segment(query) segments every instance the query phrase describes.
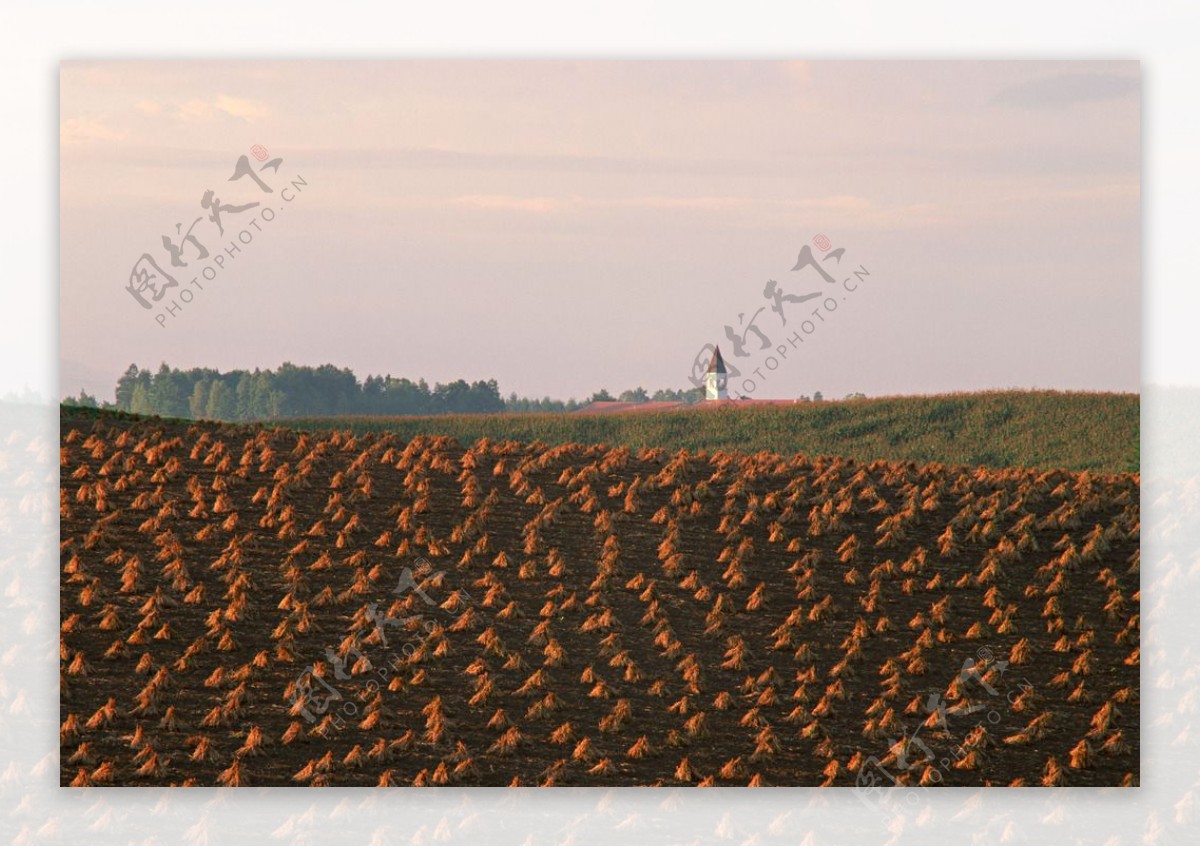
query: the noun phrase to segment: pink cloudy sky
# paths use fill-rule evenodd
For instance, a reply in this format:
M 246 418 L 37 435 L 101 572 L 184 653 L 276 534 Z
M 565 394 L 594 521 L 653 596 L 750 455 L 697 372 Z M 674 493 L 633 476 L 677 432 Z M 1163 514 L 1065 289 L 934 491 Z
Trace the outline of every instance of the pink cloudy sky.
M 754 396 L 929 393 L 1010 386 L 1138 391 L 1140 334 L 1140 72 L 1135 62 L 135 62 L 64 63 L 61 73 L 61 390 L 111 397 L 114 379 L 129 364 L 245 368 L 324 363 L 432 381 L 496 378 L 503 393 L 584 397 L 599 389 L 684 387 L 699 347 L 717 341 L 733 364 L 765 372 Z M 212 188 L 224 205 L 262 201 L 278 214 L 162 328 L 125 290 L 133 263 L 146 251 L 171 270 L 161 237 L 207 213 L 199 201 Z M 762 295 L 768 278 L 792 293 L 836 294 L 839 307 L 770 373 L 753 335 L 744 360 L 733 356 L 723 328 L 753 315 L 773 346 L 784 343 L 818 301 L 786 306 L 787 328 Z M 833 275 L 865 265 L 871 276 L 852 294 L 792 267 L 801 248 L 819 233 L 846 250 Z M 268 197 L 247 179 L 229 182 L 235 161 L 258 143 L 283 160 Z M 258 212 L 225 215 L 226 238 L 205 218 L 193 231 L 214 255 Z M 188 247 L 175 277 L 190 280 L 205 264 Z M 299 175 L 308 184 L 286 204 L 278 190 Z

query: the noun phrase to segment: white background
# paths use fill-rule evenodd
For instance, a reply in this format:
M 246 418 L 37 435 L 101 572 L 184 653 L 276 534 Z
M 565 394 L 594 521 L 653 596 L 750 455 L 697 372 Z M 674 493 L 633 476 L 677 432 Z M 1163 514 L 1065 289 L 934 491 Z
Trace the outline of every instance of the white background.
M 1198 393 L 1179 386 L 1200 386 L 1200 356 L 1196 356 L 1198 151 L 1200 147 L 1200 7 L 1164 2 L 1147 8 L 1115 3 L 762 3 L 559 3 L 338 4 L 219 2 L 199 4 L 6 2 L 0 12 L 0 172 L 0 243 L 3 307 L 0 311 L 0 394 L 43 402 L 0 408 L 0 839 L 38 843 L 212 842 L 219 843 L 494 842 L 900 842 L 935 843 L 1079 841 L 1194 843 L 1200 831 L 1196 801 L 1200 778 L 1200 688 L 1195 605 L 1200 584 L 1200 449 L 1190 442 Z M 62 59 L 498 57 L 795 58 L 1118 58 L 1142 60 L 1144 81 L 1143 474 L 1143 612 L 1142 787 L 1134 790 L 924 790 L 913 802 L 866 805 L 850 790 L 353 790 L 73 790 L 57 788 L 57 415 L 48 402 L 57 391 L 57 71 Z

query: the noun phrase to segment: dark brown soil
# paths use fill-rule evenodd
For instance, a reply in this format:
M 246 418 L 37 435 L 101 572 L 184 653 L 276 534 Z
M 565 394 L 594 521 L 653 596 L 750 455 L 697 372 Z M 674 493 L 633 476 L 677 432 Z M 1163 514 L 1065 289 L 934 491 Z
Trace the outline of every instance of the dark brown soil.
M 62 785 L 574 785 L 1137 784 L 1139 730 L 1139 477 L 969 468 L 803 457 L 672 454 L 591 447 L 399 439 L 66 415 L 62 418 Z

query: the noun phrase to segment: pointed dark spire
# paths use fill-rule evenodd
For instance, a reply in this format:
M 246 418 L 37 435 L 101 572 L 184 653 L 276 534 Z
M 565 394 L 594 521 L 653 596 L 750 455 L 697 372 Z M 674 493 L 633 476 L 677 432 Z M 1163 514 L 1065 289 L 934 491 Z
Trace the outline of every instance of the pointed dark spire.
M 715 348 L 708 369 L 707 373 L 713 373 L 726 374 L 727 372 L 718 344 Z

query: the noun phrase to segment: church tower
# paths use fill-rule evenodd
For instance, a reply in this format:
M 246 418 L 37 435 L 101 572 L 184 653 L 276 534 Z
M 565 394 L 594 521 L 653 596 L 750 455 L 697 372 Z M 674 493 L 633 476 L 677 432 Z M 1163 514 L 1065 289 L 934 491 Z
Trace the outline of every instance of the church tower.
M 725 400 L 729 399 L 726 383 L 727 379 L 727 370 L 718 346 L 714 350 L 705 378 L 706 388 L 706 400 Z

